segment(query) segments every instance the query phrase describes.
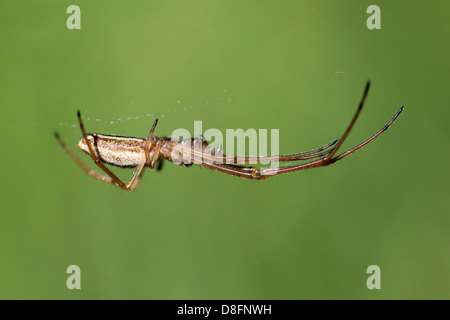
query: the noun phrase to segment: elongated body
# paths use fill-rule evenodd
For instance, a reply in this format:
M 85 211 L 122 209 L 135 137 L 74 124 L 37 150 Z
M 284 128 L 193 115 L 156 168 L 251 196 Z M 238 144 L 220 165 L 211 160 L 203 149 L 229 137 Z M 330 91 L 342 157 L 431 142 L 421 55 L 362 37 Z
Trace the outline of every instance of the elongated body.
M 95 156 L 105 163 L 118 167 L 138 167 L 146 158 L 145 151 L 146 139 L 139 138 L 97 134 L 88 134 L 87 138 L 94 151 Z M 208 143 L 200 138 L 187 139 L 182 141 L 172 140 L 170 138 L 162 137 L 152 136 L 151 141 L 151 146 L 158 146 L 158 157 L 187 166 L 191 164 L 193 157 L 199 154 L 206 157 L 209 152 L 209 147 Z M 84 138 L 81 138 L 78 144 L 78 148 L 88 154 L 90 154 L 89 148 Z M 154 147 L 149 150 L 148 162 L 151 163 L 156 157 L 156 148 Z M 200 140 L 202 144 L 200 149 L 199 146 Z
M 95 155 L 102 161 L 108 164 L 118 167 L 137 167 L 145 158 L 144 148 L 145 144 L 145 139 L 126 137 L 111 136 L 99 134 L 88 134 L 87 137 L 89 142 L 93 147 Z M 78 148 L 88 154 L 90 154 L 88 146 L 84 138 L 82 138 L 78 144 Z M 154 150 L 149 153 L 152 157 L 154 154 Z
M 402 111 L 403 107 L 398 110 L 394 116 L 383 128 L 366 140 L 353 148 L 335 156 L 353 127 L 362 109 L 371 83 L 368 82 L 356 113 L 340 140 L 335 140 L 324 146 L 310 151 L 288 155 L 281 155 L 262 157 L 233 157 L 221 154 L 219 150 L 211 151 L 207 142 L 201 137 L 179 141 L 153 135 L 158 119 L 154 122 L 149 135 L 147 139 L 98 134 L 86 134 L 79 110 L 78 117 L 80 126 L 83 136 L 78 144 L 78 148 L 89 155 L 94 161 L 107 175 L 100 174 L 88 168 L 66 145 L 56 132 L 55 136 L 61 145 L 69 155 L 86 173 L 97 179 L 115 184 L 126 190 L 136 189 L 143 167 L 154 168 L 158 160 L 165 159 L 177 164 L 185 166 L 196 164 L 216 171 L 243 178 L 261 180 L 275 175 L 332 164 L 340 160 L 371 142 L 388 129 Z M 104 163 L 122 168 L 129 167 L 137 168 L 128 184 L 123 182 L 106 167 Z M 256 168 L 244 165 L 250 162 L 288 161 L 304 161 L 312 160 L 308 162 L 289 166 Z

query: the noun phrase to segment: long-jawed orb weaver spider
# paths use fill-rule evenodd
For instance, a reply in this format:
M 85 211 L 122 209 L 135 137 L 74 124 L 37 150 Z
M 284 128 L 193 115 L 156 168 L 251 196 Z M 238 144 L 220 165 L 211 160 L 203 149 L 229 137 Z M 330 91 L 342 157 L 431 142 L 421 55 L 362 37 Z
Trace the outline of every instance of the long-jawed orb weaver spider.
M 91 156 L 97 166 L 101 168 L 107 175 L 99 174 L 85 165 L 66 145 L 56 131 L 55 136 L 63 148 L 74 161 L 89 175 L 99 180 L 115 184 L 125 190 L 133 190 L 137 187 L 140 174 L 145 166 L 152 169 L 160 159 L 165 159 L 188 167 L 193 163 L 220 172 L 239 177 L 250 179 L 262 180 L 272 176 L 312 168 L 326 166 L 339 161 L 372 141 L 389 128 L 403 110 L 403 106 L 396 112 L 394 116 L 383 128 L 368 139 L 356 146 L 336 156 L 335 155 L 352 129 L 361 111 L 368 93 L 371 82 L 367 82 L 363 96 L 355 115 L 341 138 L 315 150 L 289 155 L 250 157 L 230 157 L 220 154 L 219 147 L 213 152 L 209 152 L 208 142 L 201 137 L 180 141 L 153 135 L 158 119 L 154 122 L 147 139 L 98 134 L 92 133 L 87 135 L 79 111 L 77 112 L 79 123 L 83 136 L 78 144 L 78 148 Z M 258 168 L 241 165 L 250 162 L 289 161 L 300 161 L 302 160 L 313 160 L 308 162 L 291 166 Z M 127 184 L 123 182 L 104 165 L 104 163 L 123 168 L 128 167 L 136 167 L 131 179 Z

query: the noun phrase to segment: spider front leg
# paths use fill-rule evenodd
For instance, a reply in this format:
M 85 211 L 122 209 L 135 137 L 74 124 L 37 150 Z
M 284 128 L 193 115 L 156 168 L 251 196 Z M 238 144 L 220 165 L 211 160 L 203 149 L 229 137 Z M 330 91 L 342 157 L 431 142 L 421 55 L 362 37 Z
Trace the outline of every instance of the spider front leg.
M 74 161 L 80 168 L 90 176 L 96 179 L 110 183 L 114 183 L 114 181 L 108 176 L 102 175 L 93 170 L 88 167 L 69 149 L 64 141 L 63 141 L 58 132 L 54 132 L 55 137 L 65 151 Z
M 156 150 L 154 155 L 152 159 L 150 156 L 150 151 L 152 147 L 152 143 L 151 142 L 153 135 L 155 129 L 158 122 L 157 118 L 154 122 L 148 137 L 145 144 L 144 149 L 146 159 L 146 163 L 149 168 L 153 169 L 155 166 L 159 158 L 161 146 L 162 146 L 162 143 L 160 139 L 157 140 L 155 147 Z

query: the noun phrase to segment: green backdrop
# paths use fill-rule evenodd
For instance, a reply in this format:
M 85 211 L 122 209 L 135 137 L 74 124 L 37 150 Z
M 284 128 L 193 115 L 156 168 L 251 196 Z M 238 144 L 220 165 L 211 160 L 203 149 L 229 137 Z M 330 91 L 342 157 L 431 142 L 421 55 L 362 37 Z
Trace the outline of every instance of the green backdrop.
M 2 1 L 0 79 L 2 185 L 0 211 L 0 298 L 53 299 L 430 299 L 449 299 L 450 241 L 448 145 L 449 131 L 449 53 L 448 3 L 443 1 L 296 1 L 231 0 L 127 1 Z M 76 110 L 81 109 L 88 132 L 146 137 L 155 117 L 161 119 L 155 133 L 168 136 L 176 127 L 192 130 L 194 120 L 203 120 L 203 129 L 280 129 L 280 152 L 284 154 L 309 150 L 340 137 L 353 116 L 367 80 L 373 81 L 366 106 L 344 148 L 352 147 L 383 127 L 401 105 L 406 108 L 395 124 L 372 144 L 333 166 L 283 175 L 263 181 L 248 181 L 194 166 L 185 168 L 166 162 L 161 172 L 146 170 L 138 189 L 130 193 L 90 178 L 76 166 L 52 136 L 55 129 L 92 169 L 94 163 L 75 149 L 81 134 L 77 125 Z M 81 30 L 68 30 L 66 8 L 73 3 L 81 8 Z M 381 30 L 367 29 L 367 6 L 374 4 L 381 8 Z M 81 267 L 81 290 L 69 290 L 66 285 L 68 265 Z M 381 269 L 381 289 L 368 290 L 366 268 L 375 264 Z M 129 179 L 133 170 L 112 168 L 123 180 Z

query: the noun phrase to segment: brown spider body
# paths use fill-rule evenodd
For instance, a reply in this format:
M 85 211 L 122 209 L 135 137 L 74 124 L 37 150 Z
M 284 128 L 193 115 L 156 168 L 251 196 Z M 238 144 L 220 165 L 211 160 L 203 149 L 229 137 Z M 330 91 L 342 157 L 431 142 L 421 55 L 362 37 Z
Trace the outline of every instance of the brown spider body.
M 186 166 L 192 165 L 191 160 L 195 155 L 209 152 L 209 147 L 208 143 L 200 138 L 193 138 L 179 141 L 164 137 L 152 136 L 150 146 L 148 159 L 146 159 L 145 151 L 146 139 L 140 138 L 115 136 L 91 133 L 87 134 L 87 138 L 94 152 L 95 156 L 103 162 L 117 167 L 126 168 L 130 168 L 137 167 L 145 160 L 148 167 L 152 168 L 150 164 L 156 160 L 165 159 Z M 91 154 L 83 136 L 78 143 L 78 148 L 87 154 Z M 159 151 L 158 159 L 155 158 L 157 152 L 157 148 Z M 199 141 L 202 141 L 202 147 L 199 148 Z
M 388 129 L 402 111 L 403 107 L 398 110 L 394 116 L 382 129 L 360 144 L 336 156 L 335 155 L 352 129 L 361 111 L 367 95 L 370 83 L 368 82 L 356 113 L 341 138 L 314 150 L 295 154 L 260 157 L 233 157 L 210 151 L 208 143 L 203 137 L 188 139 L 180 141 L 152 135 L 159 120 L 155 120 L 147 139 L 97 134 L 86 134 L 80 113 L 78 110 L 78 118 L 83 137 L 78 144 L 78 148 L 89 155 L 94 161 L 107 175 L 100 174 L 87 167 L 66 145 L 56 132 L 55 135 L 60 144 L 74 161 L 89 175 L 100 180 L 115 184 L 125 190 L 131 190 L 136 189 L 143 167 L 154 168 L 159 159 L 165 159 L 184 166 L 195 164 L 220 172 L 239 177 L 249 179 L 262 180 L 272 176 L 310 168 L 326 166 L 340 160 L 371 142 Z M 106 167 L 103 163 L 123 168 L 132 166 L 136 169 L 131 179 L 127 184 L 123 182 Z M 312 160 L 308 162 L 289 166 L 256 168 L 242 165 L 250 162 L 291 161 L 304 161 Z

